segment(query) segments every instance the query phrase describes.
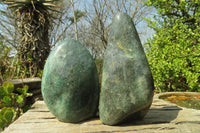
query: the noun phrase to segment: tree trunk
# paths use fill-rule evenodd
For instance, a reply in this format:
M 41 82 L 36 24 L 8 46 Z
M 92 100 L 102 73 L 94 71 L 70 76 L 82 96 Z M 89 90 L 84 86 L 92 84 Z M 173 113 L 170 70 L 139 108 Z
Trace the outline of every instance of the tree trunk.
M 17 48 L 18 52 L 18 56 L 20 60 L 21 64 L 21 69 L 24 76 L 29 77 L 36 77 L 39 70 L 43 70 L 44 65 L 50 51 L 49 38 L 48 29 L 49 31 L 49 17 L 48 19 L 49 14 L 48 11 L 40 7 L 41 8 L 37 9 L 34 8 L 38 6 L 28 8 L 23 13 L 20 21 L 19 28 L 21 35 L 20 42 Z

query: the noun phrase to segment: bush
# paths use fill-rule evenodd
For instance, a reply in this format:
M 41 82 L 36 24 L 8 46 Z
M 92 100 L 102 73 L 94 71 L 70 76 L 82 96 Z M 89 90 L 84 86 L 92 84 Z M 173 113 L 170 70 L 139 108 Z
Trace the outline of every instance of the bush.
M 2 85 L 3 81 L 5 81 L 9 79 L 18 78 L 27 78 L 27 75 L 29 75 L 30 71 L 26 69 L 22 69 L 21 64 L 22 66 L 22 64 L 17 57 L 17 55 L 13 57 L 10 57 L 10 55 L 11 47 L 4 45 L 1 41 L 0 43 L 0 85 Z M 36 75 L 41 77 L 42 73 L 42 70 L 38 70 L 40 71 Z
M 9 57 L 11 49 L 12 48 L 5 45 L 1 42 L 0 43 L 0 85 L 2 85 L 3 81 L 8 80 L 6 79 L 11 79 L 15 77 L 20 77 L 21 79 L 22 72 L 23 71 L 19 70 L 20 64 L 16 58 L 14 57 Z
M 156 87 L 158 91 L 200 91 L 200 22 L 200 11 L 199 0 L 186 1 L 184 0 L 155 0 L 143 0 L 147 6 L 153 6 L 157 12 L 152 19 L 147 19 L 149 27 L 153 28 L 157 32 L 154 36 L 147 44 L 149 48 L 147 52 L 148 57 L 150 66 L 152 71 Z
M 177 21 L 173 27 L 164 28 L 155 34 L 152 40 L 148 42 L 150 48 L 147 52 L 149 62 L 151 70 L 153 75 L 156 88 L 160 91 L 200 91 L 200 37 L 199 30 L 200 32 L 200 27 L 197 26 L 197 28 L 193 30 L 186 25 L 182 23 Z
M 2 84 L 4 77 L 5 74 L 8 69 L 8 56 L 10 51 L 10 47 L 4 46 L 2 42 L 0 42 L 0 86 Z
M 0 86 L 0 110 L 1 108 L 0 115 L 0 130 L 2 130 L 15 120 L 23 113 L 27 111 L 30 107 L 31 106 L 26 105 L 26 97 L 30 96 L 33 94 L 27 93 L 28 89 L 28 86 L 24 86 L 24 88 L 17 88 L 17 90 L 18 94 L 14 93 L 14 85 L 11 83 L 4 82 L 2 86 Z

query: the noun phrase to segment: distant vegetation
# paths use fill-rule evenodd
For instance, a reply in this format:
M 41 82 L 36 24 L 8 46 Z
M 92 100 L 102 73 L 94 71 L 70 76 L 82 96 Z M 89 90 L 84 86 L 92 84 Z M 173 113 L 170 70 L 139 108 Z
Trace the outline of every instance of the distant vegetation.
M 78 2 L 71 0 L 72 1 L 54 0 L 35 0 L 31 1 L 9 0 L 0 1 L 2 9 L 0 9 L 0 29 L 2 32 L 0 35 L 0 84 L 5 80 L 9 78 L 25 78 L 29 77 L 42 76 L 42 70 L 46 59 L 52 47 L 53 47 L 59 42 L 67 38 L 75 38 L 85 45 L 96 60 L 97 58 L 102 60 L 108 42 L 109 30 L 113 15 L 125 11 L 130 15 L 134 22 L 141 38 L 149 32 L 144 30 L 148 28 L 137 28 L 140 24 L 145 22 L 144 18 L 150 16 L 150 19 L 146 18 L 149 28 L 153 29 L 156 33 L 146 44 L 145 46 L 151 70 L 153 74 L 155 86 L 158 92 L 167 91 L 200 91 L 200 19 L 200 0 L 142 0 L 121 0 L 117 1 L 105 0 L 88 0 L 86 5 L 84 0 Z M 12 51 L 16 52 L 17 56 L 11 62 L 9 59 Z M 96 61 L 98 70 L 101 70 L 103 65 L 97 60 Z M 155 14 L 154 19 L 152 18 L 152 14 Z M 101 72 L 99 71 L 100 78 L 101 80 Z
M 147 56 L 148 56 L 150 66 L 153 74 L 155 86 L 157 91 L 161 92 L 166 91 L 200 91 L 200 16 L 200 0 L 156 0 L 147 0 L 146 3 L 148 6 L 152 6 L 157 9 L 158 13 L 154 20 L 147 19 L 149 23 L 149 26 L 153 28 L 156 32 L 152 39 L 150 39 L 146 45 L 148 46 Z
M 143 27 L 147 25 L 143 18 L 144 17 L 149 15 L 153 8 L 145 6 L 142 0 L 122 0 L 118 1 L 104 0 L 71 0 L 69 1 L 63 0 L 3 0 L 0 3 L 0 29 L 1 33 L 0 36 L 5 48 L 9 48 L 9 51 L 7 55 L 8 59 L 11 55 L 16 55 L 13 61 L 4 63 L 7 68 L 1 69 L 1 79 L 5 80 L 8 78 L 24 78 L 41 76 L 46 59 L 49 54 L 51 49 L 59 42 L 69 38 L 73 38 L 79 41 L 84 45 L 85 45 L 92 55 L 94 59 L 102 59 L 107 45 L 110 26 L 112 19 L 117 13 L 126 11 L 131 17 L 138 29 L 139 35 L 145 36 L 148 28 L 140 28 L 140 23 L 145 23 Z

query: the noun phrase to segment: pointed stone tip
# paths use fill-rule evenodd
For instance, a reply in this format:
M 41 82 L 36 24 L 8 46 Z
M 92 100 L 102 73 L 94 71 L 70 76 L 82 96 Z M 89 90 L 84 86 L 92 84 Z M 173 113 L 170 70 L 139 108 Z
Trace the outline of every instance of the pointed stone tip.
M 109 40 L 111 43 L 111 40 L 122 40 L 122 38 L 137 38 L 137 40 L 139 39 L 134 23 L 132 20 L 132 18 L 126 13 L 120 12 L 122 13 L 118 13 L 113 19 L 110 30 Z
M 115 18 L 119 20 L 120 20 L 121 14 L 117 14 Z
M 131 18 L 127 13 L 121 12 L 117 14 L 114 19 L 118 20 L 131 19 Z

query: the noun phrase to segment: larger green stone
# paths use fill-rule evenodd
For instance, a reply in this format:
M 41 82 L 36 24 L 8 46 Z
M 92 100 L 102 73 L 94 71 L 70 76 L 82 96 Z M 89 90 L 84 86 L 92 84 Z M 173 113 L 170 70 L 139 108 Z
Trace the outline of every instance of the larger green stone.
M 98 108 L 99 96 L 98 76 L 95 63 L 92 57 L 87 49 L 80 43 L 74 40 L 69 39 L 60 43 L 50 54 L 46 62 L 45 67 L 43 72 L 42 83 L 42 92 L 43 98 L 47 106 L 53 115 L 54 114 L 60 121 L 67 122 L 79 122 L 89 118 L 95 115 Z
M 141 43 L 137 32 L 131 18 L 125 13 L 119 13 L 114 19 L 111 25 L 111 27 L 108 44 L 105 55 L 104 60 L 103 69 L 102 84 L 99 109 L 100 113 L 100 119 L 104 124 L 113 125 L 128 121 L 128 120 L 141 119 L 145 116 L 152 102 L 153 93 L 154 87 L 152 75 Z

